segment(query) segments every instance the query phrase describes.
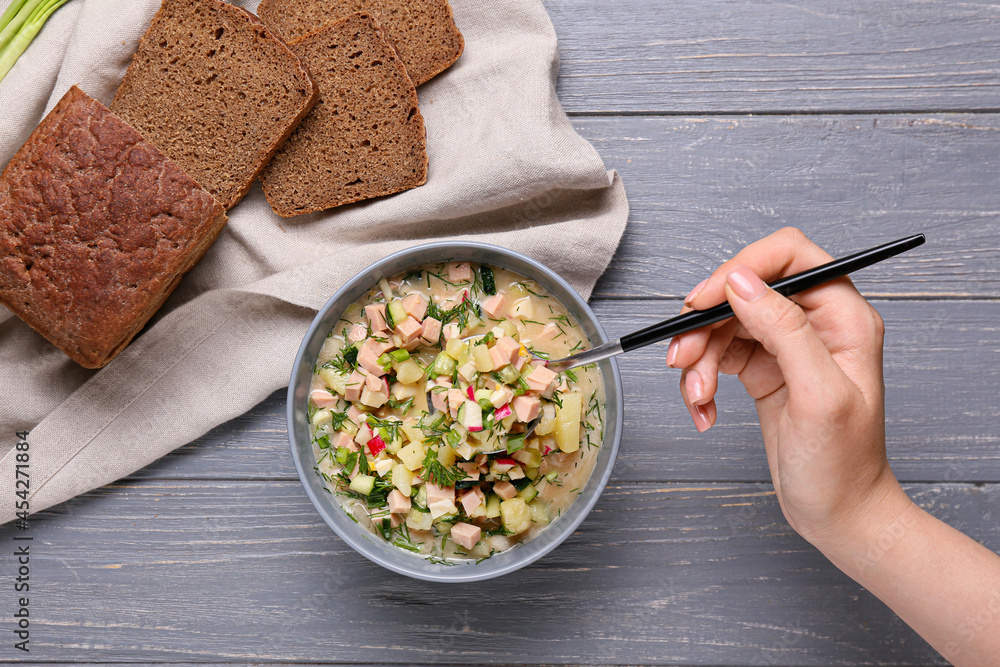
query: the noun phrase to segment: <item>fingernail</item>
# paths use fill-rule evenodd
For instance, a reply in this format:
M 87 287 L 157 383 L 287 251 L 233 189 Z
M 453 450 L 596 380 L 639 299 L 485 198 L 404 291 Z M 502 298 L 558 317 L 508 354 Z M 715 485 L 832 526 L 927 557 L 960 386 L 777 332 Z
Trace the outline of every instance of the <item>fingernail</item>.
M 689 304 L 704 288 L 709 280 L 705 279 L 693 288 L 685 298 L 684 302 Z
M 703 398 L 704 390 L 704 386 L 699 373 L 695 370 L 689 370 L 686 376 L 686 390 L 689 401 L 693 404 L 697 403 Z
M 678 351 L 679 343 L 678 339 L 674 338 L 671 342 L 668 347 L 666 358 L 666 362 L 669 367 L 674 367 L 676 360 Z
M 690 412 L 695 426 L 699 433 L 703 433 L 711 427 L 711 424 L 706 410 L 703 406 L 697 405 L 692 405 L 690 408 Z
M 756 274 L 747 267 L 743 265 L 737 265 L 727 274 L 726 278 L 727 282 L 734 292 L 743 299 L 751 302 L 756 300 L 765 294 L 766 290 L 766 286 Z

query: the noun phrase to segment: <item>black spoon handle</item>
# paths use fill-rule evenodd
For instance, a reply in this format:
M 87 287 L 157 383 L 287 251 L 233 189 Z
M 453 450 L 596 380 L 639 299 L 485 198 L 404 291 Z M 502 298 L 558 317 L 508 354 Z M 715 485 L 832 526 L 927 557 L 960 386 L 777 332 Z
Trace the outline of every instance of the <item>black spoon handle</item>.
M 780 279 L 768 284 L 772 289 L 787 297 L 869 266 L 921 245 L 925 242 L 924 234 L 918 234 L 840 258 L 809 270 Z M 626 352 L 730 318 L 735 314 L 727 302 L 705 310 L 689 312 L 622 337 L 620 343 L 622 350 Z

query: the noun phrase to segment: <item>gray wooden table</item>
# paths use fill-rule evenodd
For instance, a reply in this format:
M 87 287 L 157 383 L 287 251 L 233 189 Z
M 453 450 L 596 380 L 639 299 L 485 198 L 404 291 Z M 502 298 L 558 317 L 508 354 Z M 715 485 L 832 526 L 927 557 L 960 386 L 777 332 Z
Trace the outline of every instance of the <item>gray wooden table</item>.
M 280 392 L 245 415 L 133 476 L 40 514 L 32 524 L 31 653 L 13 651 L 11 591 L 6 594 L 0 658 L 52 662 L 518 663 L 765 665 L 945 664 L 942 658 L 873 597 L 833 567 L 785 525 L 772 492 L 755 414 L 736 381 L 722 382 L 719 425 L 699 437 L 676 394 L 677 372 L 664 369 L 662 344 L 621 360 L 627 403 L 624 441 L 612 481 L 592 515 L 564 545 L 534 566 L 492 582 L 451 587 L 408 580 L 379 569 L 350 550 L 323 524 L 300 488 L 288 453 Z M 547 0 L 561 43 L 560 95 L 577 128 L 624 178 L 633 212 L 621 249 L 596 291 L 593 306 L 613 336 L 677 312 L 682 295 L 737 249 L 785 225 L 797 225 L 836 255 L 916 232 L 928 234 L 926 250 L 864 272 L 856 280 L 885 318 L 888 445 L 894 470 L 920 505 L 996 550 L 1000 548 L 1000 433 L 997 428 L 1000 385 L 1000 4 L 994 0 L 922 1 Z M 5 557 L 4 582 L 12 582 L 13 558 Z M 11 544 L 11 529 L 3 528 L 0 543 Z

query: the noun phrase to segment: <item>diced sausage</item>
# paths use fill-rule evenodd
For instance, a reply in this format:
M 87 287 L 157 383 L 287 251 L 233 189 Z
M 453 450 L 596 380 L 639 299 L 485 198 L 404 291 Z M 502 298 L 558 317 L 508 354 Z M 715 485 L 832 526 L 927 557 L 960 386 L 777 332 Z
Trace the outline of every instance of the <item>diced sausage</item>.
M 525 379 L 530 390 L 540 392 L 544 392 L 555 378 L 557 374 L 543 366 L 537 366 Z
M 383 353 L 380 352 L 376 353 L 372 345 L 371 339 L 368 339 L 362 346 L 358 354 L 358 364 L 370 374 L 380 377 L 386 373 L 385 369 L 380 366 L 377 361 L 379 356 Z
M 426 296 L 418 292 L 413 292 L 402 299 L 402 306 L 407 314 L 419 321 L 424 319 L 429 302 Z
M 523 395 L 514 398 L 511 403 L 511 406 L 517 416 L 518 421 L 525 422 L 529 422 L 538 416 L 540 408 L 540 398 Z
M 454 524 L 451 530 L 451 537 L 454 542 L 467 550 L 473 549 L 480 539 L 481 535 L 481 528 L 464 522 L 459 522 Z
M 506 293 L 500 292 L 485 299 L 481 305 L 483 310 L 492 318 L 502 318 L 506 311 L 507 297 Z
M 389 495 L 387 499 L 390 513 L 397 514 L 407 512 L 411 509 L 411 500 L 402 494 L 398 489 L 394 489 Z
M 363 389 L 365 385 L 366 377 L 356 370 L 349 376 L 346 386 L 345 399 L 349 402 L 355 402 L 359 400 Z M 351 418 L 353 422 L 355 420 Z
M 385 316 L 386 306 L 385 302 L 378 304 L 372 304 L 365 306 L 364 311 L 372 332 L 386 331 L 388 328 Z
M 504 500 L 509 500 L 517 495 L 517 489 L 508 481 L 502 481 L 494 484 L 493 490 L 498 496 Z
M 465 491 L 460 497 L 460 502 L 467 515 L 471 516 L 474 511 L 483 503 L 485 497 L 481 489 L 477 487 Z
M 469 262 L 453 262 L 448 264 L 447 268 L 448 274 L 448 280 L 453 283 L 467 282 L 472 280 L 472 270 Z
M 338 398 L 332 394 L 326 389 L 315 389 L 310 392 L 310 399 L 318 408 L 322 409 L 332 407 L 337 403 Z
M 423 326 L 421 336 L 423 340 L 432 345 L 438 344 L 441 334 L 441 322 L 433 317 L 428 317 L 423 320 Z
M 396 326 L 396 334 L 399 335 L 404 344 L 408 344 L 420 336 L 422 331 L 422 326 L 418 320 L 409 315 L 403 322 Z

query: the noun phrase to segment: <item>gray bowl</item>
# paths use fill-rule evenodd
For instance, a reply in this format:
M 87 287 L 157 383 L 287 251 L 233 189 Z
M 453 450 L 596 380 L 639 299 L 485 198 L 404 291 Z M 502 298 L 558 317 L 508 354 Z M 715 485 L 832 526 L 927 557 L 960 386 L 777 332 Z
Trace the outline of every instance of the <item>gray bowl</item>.
M 597 501 L 609 478 L 619 449 L 623 422 L 623 400 L 620 376 L 614 359 L 599 362 L 606 393 L 605 434 L 594 470 L 586 486 L 567 511 L 537 536 L 478 563 L 447 565 L 431 562 L 388 543 L 366 530 L 347 516 L 335 497 L 326 491 L 322 480 L 313 469 L 315 462 L 307 416 L 308 394 L 314 364 L 328 333 L 335 325 L 346 307 L 361 297 L 375 285 L 380 277 L 388 277 L 421 265 L 455 260 L 489 264 L 509 269 L 536 281 L 566 306 L 577 319 L 593 344 L 608 342 L 607 336 L 586 302 L 558 275 L 539 263 L 511 250 L 486 244 L 440 242 L 422 245 L 393 254 L 370 266 L 338 290 L 319 312 L 305 336 L 294 363 L 287 396 L 287 418 L 292 457 L 307 494 L 323 518 L 344 541 L 368 559 L 395 572 L 422 580 L 446 582 L 469 582 L 487 579 L 511 572 L 538 560 L 565 540 L 581 523 Z

